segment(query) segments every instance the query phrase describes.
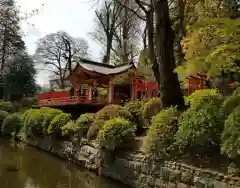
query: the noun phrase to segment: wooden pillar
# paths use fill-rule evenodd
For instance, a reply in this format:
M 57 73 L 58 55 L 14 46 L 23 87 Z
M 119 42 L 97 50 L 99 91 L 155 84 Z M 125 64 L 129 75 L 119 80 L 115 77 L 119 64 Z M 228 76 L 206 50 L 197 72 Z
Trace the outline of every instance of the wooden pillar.
M 74 94 L 72 95 L 77 96 L 78 96 L 78 90 L 75 86 L 74 89 Z
M 108 91 L 108 102 L 111 103 L 114 99 L 114 83 L 113 82 L 109 82 Z
M 136 85 L 135 80 L 133 80 L 131 86 L 131 100 L 136 100 L 136 93 L 135 95 Z
M 92 100 L 92 84 L 89 84 L 88 89 L 88 100 L 90 104 Z

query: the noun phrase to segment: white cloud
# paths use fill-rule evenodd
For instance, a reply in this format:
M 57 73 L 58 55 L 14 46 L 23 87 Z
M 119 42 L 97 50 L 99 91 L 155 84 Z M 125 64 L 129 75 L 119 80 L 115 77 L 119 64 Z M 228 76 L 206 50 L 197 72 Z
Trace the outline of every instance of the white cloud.
M 98 44 L 94 41 L 88 33 L 92 30 L 94 25 L 93 20 L 95 12 L 94 12 L 96 7 L 91 6 L 94 4 L 88 2 L 88 0 L 32 0 L 18 0 L 18 4 L 20 5 L 23 12 L 31 12 L 33 9 L 40 8 L 43 3 L 44 5 L 39 14 L 32 17 L 27 20 L 27 22 L 22 22 L 22 29 L 25 34 L 24 38 L 27 47 L 30 54 L 33 54 L 35 50 L 37 40 L 47 34 L 61 30 L 63 30 L 67 32 L 74 37 L 80 37 L 84 38 L 89 42 L 91 54 L 93 59 L 100 62 L 99 56 L 100 48 Z M 48 80 L 45 74 L 45 78 L 42 76 L 38 76 L 37 81 L 38 83 L 43 84 Z

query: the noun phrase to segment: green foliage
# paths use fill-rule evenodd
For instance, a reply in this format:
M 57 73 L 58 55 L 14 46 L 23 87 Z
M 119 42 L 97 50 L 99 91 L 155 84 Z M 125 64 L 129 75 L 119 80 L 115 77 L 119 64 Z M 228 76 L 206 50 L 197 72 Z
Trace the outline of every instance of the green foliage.
M 201 107 L 202 104 L 205 103 L 214 104 L 218 104 L 218 105 L 222 103 L 223 99 L 222 95 L 220 94 L 218 90 L 214 89 L 203 89 L 201 90 L 197 90 L 188 97 L 186 102 L 190 105 L 190 107 L 194 108 Z
M 18 113 L 15 113 L 8 115 L 4 120 L 2 124 L 2 125 L 1 129 L 3 134 L 7 136 L 12 136 L 10 135 L 18 133 L 22 126 L 22 123 L 20 115 Z
M 176 108 L 170 107 L 171 108 L 164 109 L 154 117 L 153 117 L 151 125 L 147 133 L 147 135 L 146 139 L 144 143 L 144 149 L 146 153 L 152 156 L 155 156 L 160 157 L 168 155 L 168 150 L 171 144 L 173 143 L 175 134 L 177 131 L 178 127 L 177 125 L 179 113 L 178 113 Z
M 197 154 L 202 154 L 206 152 L 212 152 L 212 149 L 219 149 L 220 136 L 223 129 L 223 118 L 220 112 L 220 104 L 216 103 L 217 104 L 211 103 L 202 103 L 202 105 L 197 108 L 191 107 L 186 111 L 184 112 L 179 120 L 179 128 L 176 134 L 176 141 L 174 145 L 179 149 L 180 153 L 189 153 L 194 155 Z
M 229 158 L 234 159 L 239 159 L 240 153 L 240 112 L 240 106 L 238 106 L 227 118 L 225 121 L 224 128 L 221 139 L 222 141 L 222 145 L 221 149 L 222 153 L 227 155 Z
M 62 110 L 51 108 L 44 107 L 40 109 L 41 111 L 42 114 L 43 112 L 43 119 L 42 123 L 43 133 L 46 134 L 47 134 L 47 131 L 51 121 L 52 121 L 55 116 L 60 114 L 64 112 L 60 111 Z
M 124 107 L 117 105 L 108 105 L 96 113 L 96 115 L 91 127 L 89 128 L 88 135 L 87 134 L 88 139 L 92 139 L 96 138 L 97 135 L 99 130 L 100 130 L 105 122 L 106 121 L 116 117 L 122 117 L 126 119 L 131 120 L 131 115 Z
M 235 90 L 232 95 L 228 96 L 224 101 L 221 109 L 222 113 L 223 113 L 227 116 L 231 113 L 232 113 L 235 108 L 240 105 L 240 94 L 239 90 Z
M 66 113 L 62 113 L 57 115 L 52 119 L 48 128 L 48 134 L 50 134 L 50 135 L 58 137 L 61 136 L 61 127 L 62 127 L 68 123 L 70 120 L 71 122 L 71 115 Z
M 150 99 L 147 103 L 146 102 L 143 108 L 142 116 L 143 116 L 145 122 L 144 122 L 147 127 L 150 123 L 152 118 L 153 117 L 159 113 L 162 108 L 162 103 L 160 99 L 161 98 L 154 98 Z
M 23 114 L 22 118 L 24 122 L 24 131 L 27 136 L 41 136 L 43 134 L 43 130 L 42 123 L 44 119 L 44 114 L 40 111 L 42 110 L 36 109 L 30 109 Z
M 129 142 L 130 141 L 134 139 L 135 133 L 135 127 L 132 123 L 125 119 L 120 117 L 116 117 L 118 118 L 114 118 L 105 122 L 103 128 L 99 131 L 97 139 L 101 148 L 101 149 L 105 149 L 108 151 L 115 151 L 118 149 L 122 149 L 126 147 Z
M 62 136 L 70 138 L 76 133 L 77 129 L 75 124 L 74 121 L 69 121 L 66 125 L 62 126 L 61 129 Z
M 86 136 L 90 126 L 91 126 L 94 119 L 95 114 L 86 113 L 86 114 L 79 115 L 81 116 L 76 120 L 75 125 L 75 126 L 77 129 L 77 133 L 79 137 Z
M 8 72 L 5 76 L 5 92 L 8 96 L 8 98 L 13 98 L 19 96 L 23 97 L 24 96 L 32 96 L 36 93 L 36 89 L 35 78 L 36 72 L 33 59 L 25 53 L 15 55 L 11 60 L 8 65 Z
M 9 113 L 3 110 L 0 110 L 0 126 L 1 126 L 4 120 L 9 114 Z
M 126 103 L 124 107 L 131 113 L 132 118 L 132 122 L 137 125 L 137 129 L 141 129 L 143 125 L 141 124 L 143 124 L 142 119 L 142 114 L 144 103 L 145 102 L 137 100 L 135 101 L 131 101 L 127 103 Z
M 227 74 L 233 72 L 239 72 L 240 68 L 235 64 L 235 60 L 238 60 L 240 57 L 238 54 L 240 54 L 240 31 L 240 21 L 226 18 L 215 18 L 201 21 L 192 26 L 192 30 L 186 38 L 182 42 L 182 46 L 186 61 L 182 66 L 180 66 L 175 70 L 178 74 L 180 80 L 185 81 L 188 76 L 193 75 L 200 73 L 207 76 L 208 79 L 212 78 L 216 78 L 222 75 L 222 73 Z
M 14 111 L 14 107 L 12 103 L 13 102 L 7 101 L 1 101 L 0 104 L 0 110 L 2 110 L 6 111 L 10 113 Z

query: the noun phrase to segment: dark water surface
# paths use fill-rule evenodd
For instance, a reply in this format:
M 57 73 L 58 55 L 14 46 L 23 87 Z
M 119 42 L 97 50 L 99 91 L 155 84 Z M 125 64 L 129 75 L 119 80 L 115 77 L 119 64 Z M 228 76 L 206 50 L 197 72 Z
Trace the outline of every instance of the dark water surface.
M 126 187 L 126 186 L 117 184 L 117 183 L 97 176 L 93 173 L 89 172 L 70 163 L 66 161 L 62 160 L 35 148 L 27 146 L 21 143 L 15 143 L 0 139 L 0 188 L 117 188 Z

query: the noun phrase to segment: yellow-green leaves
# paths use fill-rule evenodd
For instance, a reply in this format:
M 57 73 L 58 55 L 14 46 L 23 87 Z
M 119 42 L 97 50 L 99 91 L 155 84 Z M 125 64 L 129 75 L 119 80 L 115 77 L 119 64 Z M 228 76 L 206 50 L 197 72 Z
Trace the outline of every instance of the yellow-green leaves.
M 192 75 L 199 73 L 206 75 L 208 78 L 212 78 L 220 76 L 222 72 L 226 73 L 233 72 L 240 72 L 240 68 L 236 65 L 234 61 L 240 58 L 240 21 L 236 20 L 232 20 L 227 18 L 218 18 L 212 19 L 204 20 L 193 25 L 191 30 L 188 35 L 181 43 L 183 51 L 185 54 L 185 58 L 186 62 L 180 67 L 175 70 L 179 75 L 179 79 L 184 80 L 187 76 Z

